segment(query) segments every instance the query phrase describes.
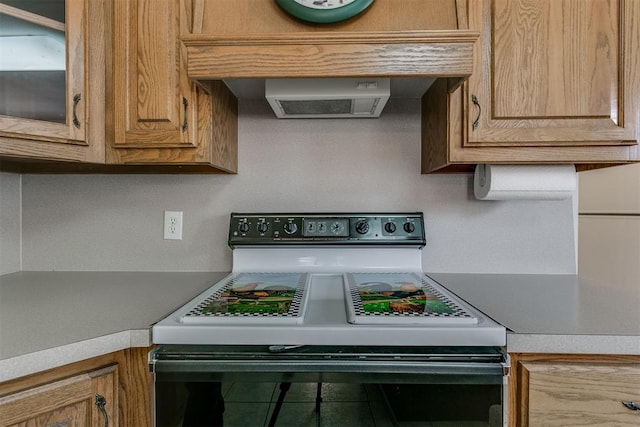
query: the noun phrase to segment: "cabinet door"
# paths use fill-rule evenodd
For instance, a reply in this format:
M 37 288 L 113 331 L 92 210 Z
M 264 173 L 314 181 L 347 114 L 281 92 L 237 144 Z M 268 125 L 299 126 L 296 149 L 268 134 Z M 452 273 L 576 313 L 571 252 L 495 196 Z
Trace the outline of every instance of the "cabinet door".
M 640 414 L 623 406 L 622 401 L 638 401 L 640 390 L 640 365 L 586 364 L 523 362 L 521 374 L 522 400 L 521 405 L 528 413 L 524 414 L 523 425 L 538 426 L 598 425 L 617 426 L 638 426 Z
M 117 391 L 116 364 L 108 367 L 5 396 L 0 399 L 0 426 L 4 427 L 15 426 L 49 426 L 56 425 L 74 427 L 94 426 L 98 427 L 118 425 Z
M 30 0 L 2 0 L 0 4 L 0 98 L 0 137 L 47 141 L 66 144 L 83 144 L 86 138 L 87 119 L 85 109 L 88 94 L 85 89 L 85 30 L 87 9 L 85 0 L 53 0 L 49 2 Z
M 637 143 L 640 84 L 637 20 L 640 15 L 638 0 L 484 0 L 470 2 L 469 28 L 481 30 L 480 42 L 476 44 L 474 73 L 469 80 L 469 92 L 465 101 L 468 113 L 466 146 L 545 146 L 632 145 Z
M 114 97 L 115 137 L 114 144 L 116 148 L 138 147 L 149 148 L 192 147 L 197 145 L 196 129 L 197 115 L 196 86 L 186 78 L 184 49 L 180 41 L 180 2 L 176 0 L 115 0 L 114 5 L 114 49 L 113 53 L 114 75 Z
M 196 84 L 188 79 L 186 69 L 186 50 L 180 39 L 181 31 L 186 33 L 191 25 L 192 13 L 189 0 L 115 0 L 114 5 L 114 26 L 113 79 L 114 95 L 110 106 L 114 119 L 114 135 L 112 143 L 107 148 L 107 164 L 135 164 L 178 165 L 182 168 L 200 172 L 235 172 L 237 168 L 237 99 L 221 80 Z

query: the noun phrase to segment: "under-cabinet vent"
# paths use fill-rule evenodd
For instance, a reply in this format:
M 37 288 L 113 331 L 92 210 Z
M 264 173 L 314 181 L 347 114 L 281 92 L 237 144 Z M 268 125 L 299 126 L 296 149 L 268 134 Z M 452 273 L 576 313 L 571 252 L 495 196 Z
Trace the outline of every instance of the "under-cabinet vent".
M 390 82 L 388 78 L 377 78 L 373 79 L 361 78 L 356 79 L 346 78 L 319 78 L 317 79 L 266 79 L 265 84 L 265 96 L 278 118 L 364 118 L 379 117 L 390 96 Z

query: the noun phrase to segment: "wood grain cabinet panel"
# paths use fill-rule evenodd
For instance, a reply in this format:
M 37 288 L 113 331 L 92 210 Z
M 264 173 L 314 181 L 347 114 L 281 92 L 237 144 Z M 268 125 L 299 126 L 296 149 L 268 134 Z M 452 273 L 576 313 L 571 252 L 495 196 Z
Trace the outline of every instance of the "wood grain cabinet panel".
M 107 414 L 109 427 L 126 426 L 152 426 L 152 387 L 153 375 L 149 372 L 147 357 L 151 348 L 131 348 L 115 352 L 0 383 L 0 427 L 15 426 L 25 427 L 50 426 L 105 427 L 105 413 Z M 104 399 L 104 414 L 97 404 L 97 394 Z
M 108 164 L 202 166 L 201 171 L 217 170 L 235 173 L 237 167 L 237 99 L 221 81 L 194 82 L 186 76 L 186 49 L 181 40 L 181 34 L 191 27 L 193 17 L 190 0 L 114 0 L 114 20 L 113 72 L 112 79 L 113 92 L 109 106 L 113 119 L 113 137 L 106 148 Z
M 23 391 L 0 397 L 0 426 L 5 427 L 50 426 L 58 426 L 81 427 L 88 426 L 101 427 L 106 425 L 113 426 L 118 426 L 117 367 L 113 365 L 104 368 L 28 389 Z
M 114 5 L 114 44 L 113 59 L 114 67 L 113 78 L 114 86 L 115 146 L 132 146 L 173 147 L 197 145 L 195 129 L 197 108 L 195 84 L 189 82 L 184 76 L 181 46 L 179 38 L 179 2 L 174 0 L 115 0 Z
M 479 71 L 469 79 L 470 104 L 469 113 L 473 119 L 467 123 L 469 135 L 466 145 L 539 145 L 636 144 L 637 106 L 630 89 L 640 81 L 637 76 L 640 71 L 624 64 L 639 53 L 628 50 L 633 43 L 626 34 L 637 21 L 631 20 L 635 0 L 492 0 L 484 8 L 470 12 L 470 24 L 484 28 L 477 52 L 475 70 Z
M 445 81 L 436 82 L 423 98 L 423 134 L 423 172 L 469 168 L 475 163 L 575 163 L 587 168 L 597 165 L 640 161 L 640 104 L 636 101 L 640 96 L 640 32 L 636 24 L 640 18 L 640 0 L 469 0 L 468 19 L 470 29 L 479 29 L 481 34 L 474 51 L 474 72 L 463 85 L 455 86 Z
M 640 391 L 640 365 L 632 366 L 589 364 L 567 364 L 523 363 L 523 373 L 526 377 L 529 425 L 563 426 L 578 425 L 637 426 L 640 421 L 637 413 L 624 407 L 621 401 L 632 401 L 638 398 Z
M 447 77 L 460 81 L 471 75 L 473 64 L 473 47 L 479 32 L 466 30 L 466 0 L 378 0 L 362 14 L 344 21 L 325 25 L 315 25 L 295 19 L 286 13 L 273 1 L 233 0 L 192 0 L 193 25 L 190 32 L 181 37 L 188 50 L 188 76 L 194 79 L 270 78 L 365 77 Z
M 640 356 L 627 355 L 545 354 L 511 354 L 511 364 L 512 368 L 509 381 L 509 425 L 518 427 L 537 426 L 637 426 L 640 420 L 640 412 L 624 407 L 623 402 L 632 401 L 638 403 L 640 392 Z

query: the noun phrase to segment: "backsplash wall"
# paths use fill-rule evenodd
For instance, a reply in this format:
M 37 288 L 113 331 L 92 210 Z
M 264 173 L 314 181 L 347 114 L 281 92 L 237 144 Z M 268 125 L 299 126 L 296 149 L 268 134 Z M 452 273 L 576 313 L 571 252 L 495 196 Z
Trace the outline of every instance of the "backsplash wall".
M 229 213 L 233 211 L 421 211 L 425 213 L 427 245 L 423 251 L 424 270 L 438 272 L 540 273 L 575 274 L 575 210 L 572 201 L 530 201 L 488 202 L 473 199 L 471 175 L 420 175 L 420 100 L 391 100 L 380 119 L 334 120 L 276 120 L 265 101 L 240 101 L 239 136 L 239 174 L 233 175 L 22 175 L 22 269 L 28 270 L 213 271 L 225 271 L 231 269 L 231 252 L 226 244 Z M 164 210 L 184 211 L 183 241 L 162 240 Z
M 21 269 L 21 202 L 21 176 L 17 174 L 5 173 L 0 173 L 0 274 L 5 274 L 15 272 Z

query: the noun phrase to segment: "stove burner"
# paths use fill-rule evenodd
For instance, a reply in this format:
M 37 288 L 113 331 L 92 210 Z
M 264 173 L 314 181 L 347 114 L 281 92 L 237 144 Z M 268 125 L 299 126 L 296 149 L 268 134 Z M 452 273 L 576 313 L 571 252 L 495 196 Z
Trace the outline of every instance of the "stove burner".
M 348 302 L 350 323 L 387 323 L 391 324 L 402 323 L 477 323 L 478 319 L 472 315 L 442 290 L 418 275 L 413 273 L 347 273 L 347 279 L 345 285 L 345 291 Z
M 258 318 L 280 319 L 294 323 L 302 323 L 303 317 L 308 275 L 299 273 L 242 273 L 213 288 L 212 293 L 181 318 L 182 323 L 204 323 L 215 322 L 219 320 L 240 320 L 244 319 L 254 321 Z

